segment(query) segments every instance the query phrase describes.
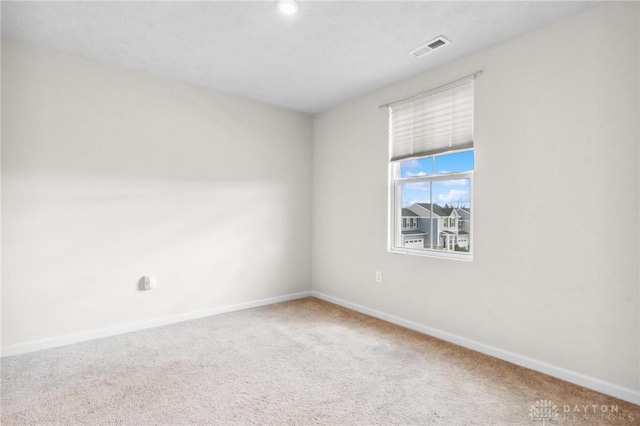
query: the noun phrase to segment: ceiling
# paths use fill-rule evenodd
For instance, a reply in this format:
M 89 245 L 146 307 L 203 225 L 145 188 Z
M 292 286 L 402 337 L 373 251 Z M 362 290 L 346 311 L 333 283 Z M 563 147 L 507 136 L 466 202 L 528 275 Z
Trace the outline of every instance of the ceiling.
M 151 73 L 192 83 L 263 102 L 307 113 L 315 113 L 398 81 L 574 14 L 599 4 L 593 1 L 499 1 L 495 2 L 455 1 L 300 1 L 299 14 L 287 16 L 277 12 L 275 1 L 249 1 L 95 2 L 14 2 L 2 1 L 2 36 L 20 40 Z M 407 52 L 441 34 L 453 42 L 417 60 Z

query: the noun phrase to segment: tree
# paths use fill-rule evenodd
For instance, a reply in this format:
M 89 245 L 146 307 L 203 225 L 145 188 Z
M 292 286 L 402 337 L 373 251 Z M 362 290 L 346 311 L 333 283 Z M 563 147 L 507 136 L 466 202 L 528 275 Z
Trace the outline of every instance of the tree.
M 468 209 L 469 207 L 469 201 L 464 201 L 460 199 L 460 200 L 457 201 L 453 203 L 451 207 L 455 209 Z

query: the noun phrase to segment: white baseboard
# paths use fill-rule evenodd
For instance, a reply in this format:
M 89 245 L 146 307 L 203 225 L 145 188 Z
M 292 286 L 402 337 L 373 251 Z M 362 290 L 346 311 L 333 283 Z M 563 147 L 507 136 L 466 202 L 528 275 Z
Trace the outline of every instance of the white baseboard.
M 575 372 L 465 338 L 379 311 L 372 309 L 315 291 L 307 291 L 205 310 L 159 318 L 140 322 L 98 329 L 85 332 L 3 347 L 1 353 L 2 357 L 17 355 L 126 333 L 186 321 L 288 301 L 311 296 L 333 303 L 364 314 L 438 338 L 512 363 L 590 389 L 636 404 L 640 404 L 640 392 L 635 390 L 619 386 Z
M 640 391 L 623 387 L 555 366 L 530 358 L 449 333 L 426 326 L 421 324 L 375 310 L 312 290 L 311 295 L 315 297 L 376 318 L 444 340 L 466 348 L 510 362 L 517 365 L 555 377 L 580 386 L 636 404 L 640 404 Z
M 175 315 L 164 317 L 133 323 L 98 329 L 80 333 L 45 339 L 41 340 L 2 347 L 1 356 L 3 357 L 23 354 L 51 348 L 58 347 L 105 337 L 171 324 L 237 311 L 273 304 L 311 296 L 311 292 L 307 291 L 253 301 L 194 312 Z

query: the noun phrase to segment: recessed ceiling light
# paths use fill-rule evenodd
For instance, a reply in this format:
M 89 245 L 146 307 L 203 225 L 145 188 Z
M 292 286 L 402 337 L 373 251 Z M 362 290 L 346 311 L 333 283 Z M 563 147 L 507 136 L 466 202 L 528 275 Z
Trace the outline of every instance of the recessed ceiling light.
M 295 14 L 298 10 L 299 6 L 295 0 L 279 0 L 277 6 L 280 12 L 287 15 L 291 15 Z

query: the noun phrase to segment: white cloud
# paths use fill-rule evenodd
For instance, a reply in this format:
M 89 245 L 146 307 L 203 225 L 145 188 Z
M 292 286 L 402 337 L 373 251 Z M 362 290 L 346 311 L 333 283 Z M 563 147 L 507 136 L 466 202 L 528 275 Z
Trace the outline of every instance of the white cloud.
M 467 191 L 454 189 L 450 189 L 448 193 L 438 195 L 438 200 L 442 203 L 448 203 L 463 202 L 468 201 Z
M 420 166 L 420 163 L 415 159 L 410 159 L 412 160 L 403 161 L 402 164 L 403 168 L 415 168 Z
M 430 203 L 430 199 L 411 197 L 412 198 L 403 199 L 402 202 L 402 207 L 408 207 L 418 203 Z
M 428 182 L 418 182 L 414 183 L 408 183 L 403 185 L 403 189 L 415 190 L 422 191 L 429 191 L 430 189 L 430 183 Z
M 422 171 L 420 171 L 416 173 L 408 171 L 407 170 L 406 175 L 407 177 L 424 176 L 426 176 L 426 173 Z

